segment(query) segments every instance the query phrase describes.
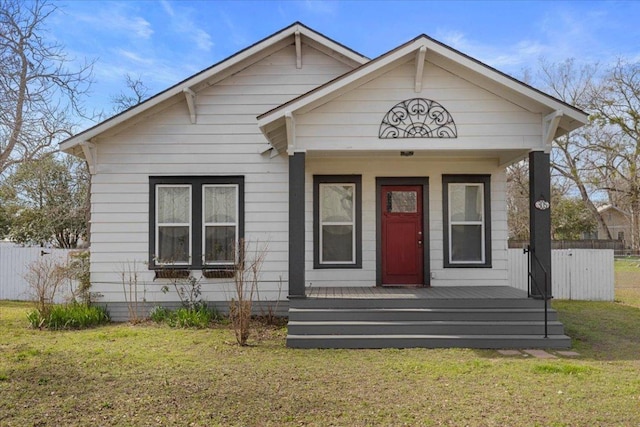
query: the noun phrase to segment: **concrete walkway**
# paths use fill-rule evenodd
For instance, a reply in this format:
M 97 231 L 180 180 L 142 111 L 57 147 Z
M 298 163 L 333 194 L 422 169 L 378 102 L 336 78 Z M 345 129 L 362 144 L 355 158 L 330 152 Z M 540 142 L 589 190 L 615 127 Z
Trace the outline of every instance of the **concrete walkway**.
M 505 350 L 498 350 L 498 353 L 504 356 L 532 356 L 536 358 L 543 359 L 557 359 L 558 356 L 563 357 L 568 357 L 573 358 L 581 356 L 579 353 L 572 351 L 555 351 L 551 353 L 544 350 L 536 349 L 529 349 L 519 350 L 507 349 Z

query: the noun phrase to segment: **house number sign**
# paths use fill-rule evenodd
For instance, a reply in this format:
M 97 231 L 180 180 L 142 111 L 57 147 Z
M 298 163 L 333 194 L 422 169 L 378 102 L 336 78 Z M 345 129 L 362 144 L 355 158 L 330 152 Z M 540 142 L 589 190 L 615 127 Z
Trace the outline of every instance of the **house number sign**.
M 541 211 L 544 211 L 549 209 L 550 207 L 550 203 L 544 199 L 542 198 L 541 198 L 534 203 L 535 208 Z

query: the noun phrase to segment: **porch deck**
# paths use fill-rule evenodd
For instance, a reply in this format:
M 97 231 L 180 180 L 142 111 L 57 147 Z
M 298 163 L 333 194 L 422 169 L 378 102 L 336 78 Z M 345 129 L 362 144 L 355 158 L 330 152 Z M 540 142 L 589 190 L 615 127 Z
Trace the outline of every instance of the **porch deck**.
M 366 287 L 337 287 L 311 287 L 306 290 L 307 298 L 352 299 L 528 299 L 528 292 L 508 286 L 475 286 L 439 287 L 418 287 L 414 288 L 398 287 L 382 287 L 378 286 Z

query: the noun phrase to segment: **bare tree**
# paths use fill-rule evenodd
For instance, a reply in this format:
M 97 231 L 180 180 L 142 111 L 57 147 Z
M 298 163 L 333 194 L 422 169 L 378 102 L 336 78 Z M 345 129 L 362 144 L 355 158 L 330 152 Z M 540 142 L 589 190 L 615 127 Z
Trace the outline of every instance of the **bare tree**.
M 135 78 L 131 75 L 127 73 L 125 76 L 125 83 L 127 91 L 121 91 L 119 94 L 111 96 L 111 101 L 114 105 L 114 112 L 120 112 L 139 104 L 148 98 L 149 89 L 142 81 L 142 77 L 139 75 Z
M 580 239 L 584 235 L 593 232 L 597 224 L 595 219 L 585 207 L 585 201 L 570 194 L 573 187 L 568 180 L 554 179 L 551 186 L 551 202 L 554 208 L 551 215 L 551 226 L 552 238 L 560 240 L 573 240 Z M 524 160 L 511 166 L 507 170 L 507 198 L 509 238 L 516 241 L 529 240 L 530 236 L 529 229 L 529 220 L 530 214 L 529 209 L 529 180 L 528 161 Z
M 22 161 L 32 159 L 62 138 L 71 135 L 75 118 L 82 115 L 81 98 L 87 93 L 92 81 L 92 62 L 87 62 L 73 70 L 68 67 L 71 60 L 65 53 L 62 45 L 55 42 L 48 42 L 46 20 L 56 11 L 56 6 L 46 0 L 29 2 L 18 0 L 0 0 L 0 174 Z
M 594 94 L 594 119 L 601 127 L 601 138 L 593 142 L 593 148 L 602 154 L 604 161 L 600 166 L 601 185 L 609 194 L 611 199 L 617 201 L 618 205 L 630 213 L 631 225 L 631 247 L 640 250 L 640 62 L 630 63 L 620 59 L 607 73 L 602 85 Z
M 566 187 L 568 183 L 577 189 L 585 206 L 599 224 L 600 228 L 606 232 L 607 237 L 611 240 L 611 235 L 605 222 L 600 214 L 594 201 L 594 196 L 600 189 L 596 184 L 601 178 L 600 166 L 603 161 L 603 152 L 594 149 L 594 140 L 598 138 L 599 128 L 592 123 L 575 131 L 569 133 L 555 140 L 551 156 L 551 166 L 555 174 L 555 184 L 559 187 Z M 599 64 L 589 64 L 577 66 L 574 59 L 568 59 L 560 63 L 548 63 L 542 60 L 539 76 L 543 89 L 565 102 L 587 111 L 591 110 L 593 106 L 593 94 L 597 91 Z
M 510 166 L 507 170 L 507 202 L 508 222 L 509 238 L 515 240 L 529 240 L 530 236 L 529 229 L 529 188 L 528 165 L 528 161 L 522 161 Z

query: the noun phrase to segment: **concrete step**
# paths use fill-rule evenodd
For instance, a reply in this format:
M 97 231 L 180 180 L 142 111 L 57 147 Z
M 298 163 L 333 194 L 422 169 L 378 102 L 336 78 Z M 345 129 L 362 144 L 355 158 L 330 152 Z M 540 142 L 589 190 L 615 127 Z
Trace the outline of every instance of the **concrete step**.
M 534 321 L 398 321 L 288 321 L 288 335 L 395 335 L 399 334 L 408 335 L 445 335 L 449 336 L 468 335 L 534 335 L 539 334 L 544 335 L 544 322 Z M 564 335 L 564 327 L 559 321 L 548 322 L 548 334 L 553 335 Z
M 445 320 L 458 321 L 540 321 L 544 320 L 544 308 L 538 308 L 522 308 L 518 309 L 502 308 L 383 308 L 323 308 L 319 309 L 309 308 L 289 308 L 289 321 L 429 321 Z M 558 320 L 557 312 L 549 308 L 548 321 L 554 321 Z
M 293 348 L 371 349 L 382 348 L 483 348 L 487 349 L 504 348 L 527 348 L 554 349 L 571 348 L 571 339 L 565 335 L 550 335 L 547 339 L 542 335 L 427 335 L 396 334 L 388 335 L 287 335 L 287 346 Z

